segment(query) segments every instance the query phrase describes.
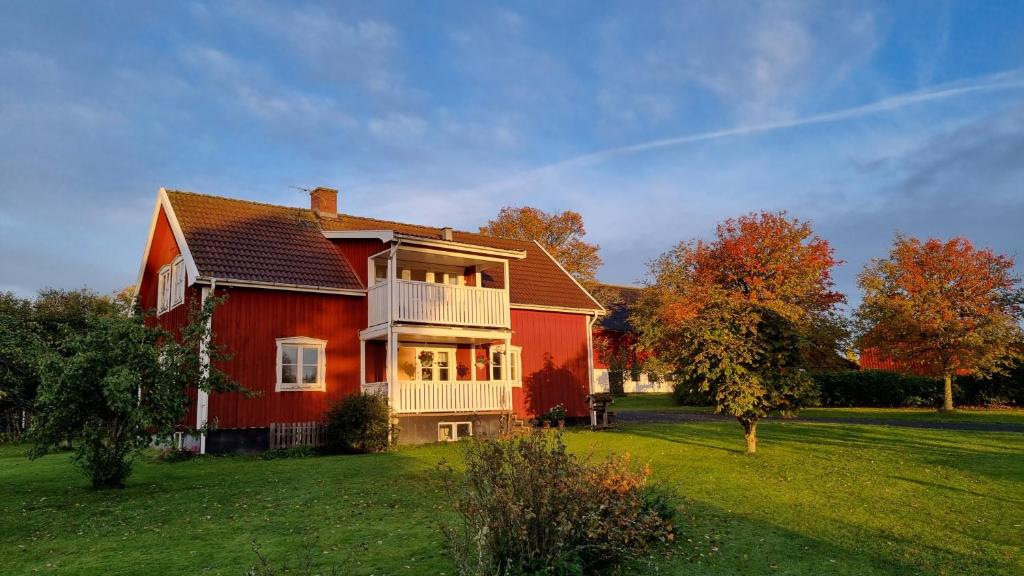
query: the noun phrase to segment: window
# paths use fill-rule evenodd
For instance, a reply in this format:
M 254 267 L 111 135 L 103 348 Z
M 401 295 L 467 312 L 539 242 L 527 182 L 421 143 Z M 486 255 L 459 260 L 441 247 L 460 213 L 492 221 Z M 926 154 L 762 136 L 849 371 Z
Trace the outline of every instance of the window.
M 276 391 L 325 391 L 325 353 L 326 341 L 301 337 L 277 339 L 277 376 Z
M 185 267 L 183 259 L 179 256 L 173 262 L 162 267 L 159 272 L 158 280 L 157 313 L 161 314 L 183 303 L 186 283 Z
M 514 386 L 522 386 L 522 377 L 521 348 L 517 346 L 510 346 L 508 350 L 508 368 L 507 372 L 508 378 Z M 506 371 L 503 352 L 505 347 L 502 345 L 491 347 L 491 380 L 500 381 L 505 379 Z
M 417 348 L 417 361 L 419 366 L 418 379 L 422 381 L 451 381 L 451 360 L 454 353 L 454 349 Z
M 438 425 L 438 441 L 454 442 L 464 438 L 473 436 L 471 422 L 440 422 Z

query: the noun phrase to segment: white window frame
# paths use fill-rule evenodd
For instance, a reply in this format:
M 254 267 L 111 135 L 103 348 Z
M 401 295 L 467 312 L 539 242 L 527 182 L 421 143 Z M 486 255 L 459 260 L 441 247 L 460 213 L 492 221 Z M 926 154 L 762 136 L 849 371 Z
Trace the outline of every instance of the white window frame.
M 508 379 L 513 387 L 522 387 L 523 383 L 522 378 L 522 350 L 521 346 L 509 345 L 507 356 L 511 374 Z M 504 380 L 505 373 L 505 367 L 499 364 L 494 364 L 494 352 L 501 353 L 505 351 L 505 345 L 493 345 L 490 351 L 490 379 L 499 381 Z M 498 369 L 501 377 L 494 378 L 495 369 Z
M 183 303 L 185 298 L 186 274 L 184 259 L 180 256 L 172 262 L 172 269 L 171 278 L 173 282 L 171 293 L 171 309 Z
M 275 391 L 280 392 L 303 391 L 315 391 L 322 392 L 326 391 L 326 340 L 303 337 L 276 338 L 276 378 Z M 297 360 L 299 368 L 297 372 L 297 383 L 282 383 L 283 370 L 282 355 L 284 345 L 295 346 L 299 348 Z M 317 377 L 317 383 L 302 383 L 302 365 L 303 351 L 306 347 L 318 350 Z
M 171 262 L 161 267 L 158 274 L 157 297 L 157 314 L 160 315 L 171 310 L 184 302 L 186 281 L 186 270 L 183 257 L 179 255 Z
M 453 382 L 458 380 L 457 369 L 458 364 L 457 359 L 457 346 L 436 345 L 430 346 L 418 346 L 414 348 L 416 368 L 415 380 L 425 382 Z M 422 380 L 422 368 L 419 357 L 423 351 L 432 352 L 436 354 L 438 352 L 444 352 L 448 354 L 449 362 L 448 369 L 449 380 L 444 380 L 435 379 L 433 380 Z M 436 366 L 432 365 L 434 375 L 439 370 Z
M 442 422 L 438 422 L 438 441 L 456 442 L 462 439 L 458 434 L 458 429 L 460 425 L 468 425 L 469 429 L 469 433 L 467 437 L 473 437 L 473 423 L 470 421 L 444 421 Z M 450 438 L 442 438 L 441 433 L 441 428 L 444 426 L 451 426 L 452 434 Z
M 170 271 L 171 267 L 166 265 L 161 267 L 158 274 L 157 311 L 158 315 L 162 314 L 169 309 L 169 299 L 166 298 L 170 285 Z

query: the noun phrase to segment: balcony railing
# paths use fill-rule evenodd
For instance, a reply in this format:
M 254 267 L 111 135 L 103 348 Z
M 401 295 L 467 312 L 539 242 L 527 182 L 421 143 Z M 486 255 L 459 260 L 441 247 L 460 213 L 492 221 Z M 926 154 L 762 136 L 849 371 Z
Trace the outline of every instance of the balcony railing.
M 509 301 L 505 290 L 500 289 L 443 284 L 406 280 L 396 280 L 393 291 L 389 282 L 376 283 L 369 291 L 369 326 L 385 323 L 390 319 L 395 322 L 405 322 L 457 326 L 506 328 L 510 327 Z M 394 293 L 394 301 L 389 304 L 388 299 Z
M 395 383 L 392 408 L 398 414 L 420 413 L 506 411 L 511 409 L 511 388 L 509 382 L 501 381 L 402 381 Z M 388 395 L 388 383 L 384 382 L 366 383 L 363 387 L 364 392 Z

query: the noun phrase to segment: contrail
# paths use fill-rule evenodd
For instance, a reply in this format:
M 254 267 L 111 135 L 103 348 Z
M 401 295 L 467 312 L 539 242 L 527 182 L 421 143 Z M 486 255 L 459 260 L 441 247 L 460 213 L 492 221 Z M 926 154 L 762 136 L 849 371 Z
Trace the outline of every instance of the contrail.
M 917 104 L 954 98 L 974 93 L 1024 88 L 1024 69 L 1016 69 L 979 77 L 970 80 L 944 84 L 922 90 L 905 93 L 885 98 L 872 103 L 834 111 L 781 121 L 738 126 L 731 128 L 660 139 L 588 153 L 528 170 L 509 178 L 478 189 L 483 190 L 507 187 L 568 168 L 595 164 L 617 157 L 632 155 L 646 151 L 672 147 L 686 144 L 820 124 L 832 123 L 881 113 Z

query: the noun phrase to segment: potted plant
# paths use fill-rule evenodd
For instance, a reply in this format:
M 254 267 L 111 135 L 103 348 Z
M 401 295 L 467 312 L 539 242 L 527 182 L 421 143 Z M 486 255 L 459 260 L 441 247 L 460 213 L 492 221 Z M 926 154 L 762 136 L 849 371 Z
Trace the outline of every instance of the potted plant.
M 421 351 L 418 356 L 419 361 L 421 366 L 426 367 L 432 366 L 433 359 L 434 353 L 430 351 Z
M 456 368 L 457 373 L 460 378 L 464 378 L 469 372 L 469 367 L 464 364 L 459 363 Z
M 566 412 L 564 405 L 558 404 L 551 408 L 543 414 L 541 416 L 542 427 L 547 428 L 557 426 L 560 428 L 564 428 L 565 424 Z

